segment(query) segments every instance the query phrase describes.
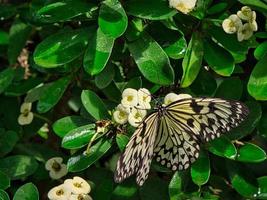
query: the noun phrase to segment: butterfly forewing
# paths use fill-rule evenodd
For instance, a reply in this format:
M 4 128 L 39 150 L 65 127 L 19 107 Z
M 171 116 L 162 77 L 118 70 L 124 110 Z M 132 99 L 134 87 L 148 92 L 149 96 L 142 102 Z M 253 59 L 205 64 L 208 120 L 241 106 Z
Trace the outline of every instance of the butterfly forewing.
M 133 174 L 137 174 L 136 180 L 139 185 L 143 184 L 147 177 L 149 172 L 149 168 L 153 157 L 154 156 L 157 161 L 173 170 L 182 170 L 187 168 L 198 158 L 200 149 L 200 144 L 214 139 L 233 128 L 238 126 L 245 118 L 249 113 L 248 109 L 243 103 L 236 101 L 230 101 L 217 98 L 190 98 L 176 101 L 165 107 L 161 106 L 154 112 L 144 119 L 132 136 L 117 164 L 117 168 L 115 174 L 115 181 L 120 182 Z
M 138 127 L 132 136 L 129 142 L 126 147 L 124 153 L 120 157 L 117 163 L 117 166 L 114 178 L 116 182 L 120 182 L 127 178 L 133 174 L 137 174 L 136 178 L 136 182 L 141 186 L 147 178 L 149 171 L 150 166 L 153 156 L 153 150 L 155 138 L 157 134 L 159 120 L 157 111 L 147 117 Z

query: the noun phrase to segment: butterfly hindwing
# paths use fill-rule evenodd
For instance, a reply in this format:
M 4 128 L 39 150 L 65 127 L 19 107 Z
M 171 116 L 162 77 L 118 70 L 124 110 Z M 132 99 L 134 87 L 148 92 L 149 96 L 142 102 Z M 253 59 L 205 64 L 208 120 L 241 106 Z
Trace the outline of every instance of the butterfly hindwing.
M 149 172 L 150 166 L 153 156 L 153 150 L 155 138 L 157 134 L 158 124 L 159 120 L 157 111 L 147 117 L 137 128 L 126 147 L 124 153 L 120 157 L 117 163 L 117 167 L 114 178 L 116 182 L 120 182 L 132 175 L 136 173 L 136 182 L 141 186 L 147 178 Z

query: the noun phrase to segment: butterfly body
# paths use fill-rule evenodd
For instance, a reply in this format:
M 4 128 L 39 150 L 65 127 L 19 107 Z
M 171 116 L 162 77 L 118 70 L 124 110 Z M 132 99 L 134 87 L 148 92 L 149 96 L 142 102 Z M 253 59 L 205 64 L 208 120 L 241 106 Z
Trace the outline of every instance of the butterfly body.
M 117 167 L 114 178 L 116 182 L 120 182 L 132 175 L 136 173 L 136 178 L 137 184 L 141 186 L 147 178 L 151 162 L 153 158 L 161 164 L 175 171 L 187 169 L 199 156 L 200 144 L 214 139 L 218 137 L 222 134 L 239 125 L 245 118 L 248 114 L 248 110 L 246 106 L 240 102 L 236 101 L 231 101 L 215 98 L 189 98 L 176 101 L 166 106 L 160 105 L 149 115 L 143 121 L 137 128 L 126 147 L 124 152 L 118 160 Z

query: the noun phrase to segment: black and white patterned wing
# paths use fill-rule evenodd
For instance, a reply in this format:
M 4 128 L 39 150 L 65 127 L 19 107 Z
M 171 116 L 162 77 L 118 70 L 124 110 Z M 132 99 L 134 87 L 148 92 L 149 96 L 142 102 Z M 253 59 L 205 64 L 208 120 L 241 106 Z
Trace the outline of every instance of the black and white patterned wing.
M 247 107 L 239 101 L 231 101 L 215 98 L 191 98 L 189 99 L 184 99 L 174 102 L 167 106 L 160 124 L 155 144 L 154 155 L 157 161 L 173 170 L 182 170 L 187 168 L 198 158 L 200 149 L 199 144 L 203 142 L 207 142 L 216 138 L 222 134 L 229 131 L 231 129 L 236 127 L 245 119 L 249 112 Z
M 136 174 L 136 180 L 137 184 L 141 186 L 147 178 L 149 172 L 150 166 L 153 156 L 153 150 L 155 138 L 157 133 L 159 120 L 158 114 L 159 113 L 155 112 L 146 117 L 143 122 L 139 125 L 134 133 L 130 139 L 129 143 L 127 145 L 125 150 L 118 160 L 116 169 L 114 177 L 115 182 L 120 182 L 134 174 Z

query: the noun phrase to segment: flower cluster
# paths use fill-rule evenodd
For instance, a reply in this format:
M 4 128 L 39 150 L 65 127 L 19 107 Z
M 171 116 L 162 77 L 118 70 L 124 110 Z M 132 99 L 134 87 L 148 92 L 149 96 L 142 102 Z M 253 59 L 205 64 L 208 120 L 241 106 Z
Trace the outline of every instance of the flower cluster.
M 91 189 L 90 185 L 85 180 L 80 177 L 75 176 L 73 179 L 66 179 L 63 184 L 62 184 L 51 189 L 48 193 L 48 198 L 51 200 L 92 200 L 91 196 L 87 195 L 90 193 Z
M 256 20 L 256 12 L 251 10 L 251 8 L 247 6 L 243 6 L 240 11 L 237 12 L 237 14 L 233 14 L 223 21 L 222 26 L 225 32 L 229 34 L 237 33 L 237 37 L 238 41 L 248 40 L 253 34 L 254 31 L 257 31 L 258 27 Z M 244 21 L 244 25 L 243 23 Z
M 21 113 L 18 118 L 18 123 L 21 125 L 27 125 L 31 123 L 34 117 L 33 113 L 31 112 L 32 104 L 33 103 L 29 103 L 26 102 L 22 103 L 22 104 L 20 108 L 20 113 Z
M 113 114 L 113 117 L 116 122 L 120 124 L 124 124 L 128 122 L 133 126 L 136 128 L 146 115 L 147 113 L 146 109 L 151 109 L 150 100 L 151 102 L 151 96 L 150 92 L 146 89 L 142 88 L 137 91 L 137 90 L 130 88 L 128 88 L 123 91 L 122 96 L 121 104 L 119 104 Z
M 45 165 L 46 170 L 50 171 L 49 172 L 49 176 L 53 179 L 59 179 L 66 175 L 68 171 L 67 172 L 67 167 L 63 162 L 62 164 L 63 160 L 61 157 L 54 157 L 48 160 L 47 161 Z
M 169 0 L 169 6 L 176 9 L 181 12 L 185 14 L 187 14 L 191 11 L 193 10 L 196 5 L 197 0 Z

